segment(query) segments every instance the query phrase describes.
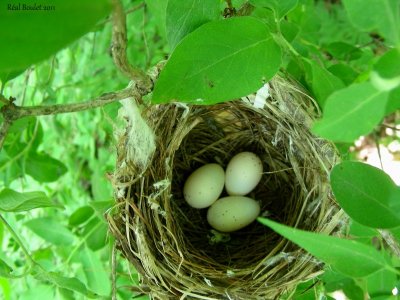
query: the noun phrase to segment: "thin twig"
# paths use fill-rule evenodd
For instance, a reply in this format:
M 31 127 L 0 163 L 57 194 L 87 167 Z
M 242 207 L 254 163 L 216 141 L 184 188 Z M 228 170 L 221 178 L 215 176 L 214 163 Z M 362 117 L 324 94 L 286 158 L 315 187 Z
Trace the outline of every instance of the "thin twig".
M 137 84 L 139 88 L 149 91 L 152 87 L 152 83 L 149 77 L 142 70 L 132 67 L 128 60 L 126 51 L 127 47 L 126 20 L 126 16 L 123 10 L 120 0 L 112 0 L 114 8 L 113 13 L 112 45 L 112 54 L 115 64 L 121 72 L 132 80 Z
M 111 260 L 111 264 L 112 270 L 111 274 L 112 292 L 112 300 L 116 300 L 117 298 L 116 276 L 116 247 L 115 242 L 112 247 Z
M 2 222 L 6 227 L 7 228 L 14 239 L 21 248 L 31 265 L 37 265 L 36 261 L 33 259 L 28 250 L 23 243 L 17 234 L 14 230 L 4 218 L 0 213 L 0 219 Z
M 125 15 L 127 15 L 136 11 L 144 7 L 145 7 L 145 3 L 143 2 L 125 11 Z M 102 26 L 111 21 L 112 21 L 112 17 L 110 17 L 106 19 L 99 23 L 98 24 L 97 26 Z

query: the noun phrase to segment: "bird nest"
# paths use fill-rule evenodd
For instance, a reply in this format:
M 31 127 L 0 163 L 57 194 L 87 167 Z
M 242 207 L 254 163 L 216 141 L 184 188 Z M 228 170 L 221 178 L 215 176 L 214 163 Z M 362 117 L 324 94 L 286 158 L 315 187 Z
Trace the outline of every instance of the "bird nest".
M 122 253 L 135 267 L 140 277 L 139 289 L 156 299 L 276 299 L 282 294 L 293 290 L 297 284 L 320 275 L 324 265 L 297 246 L 256 221 L 243 229 L 229 234 L 217 232 L 208 225 L 206 215 L 208 209 L 194 209 L 185 202 L 182 191 L 185 180 L 192 171 L 207 163 L 218 163 L 225 168 L 231 157 L 242 151 L 252 151 L 262 159 L 264 171 L 261 181 L 250 196 L 261 203 L 261 215 L 286 225 L 310 231 L 331 234 L 338 232 L 342 214 L 333 198 L 328 177 L 330 169 L 337 163 L 338 158 L 334 145 L 313 135 L 310 130 L 313 119 L 320 115 L 317 106 L 298 84 L 276 76 L 269 84 L 269 98 L 261 105 L 254 103 L 254 95 L 233 101 L 208 106 L 173 103 L 160 105 L 143 105 L 139 109 L 131 98 L 124 101 L 124 111 L 127 124 L 119 134 L 118 157 L 117 168 L 113 177 L 116 199 L 116 209 L 108 217 L 110 228 Z

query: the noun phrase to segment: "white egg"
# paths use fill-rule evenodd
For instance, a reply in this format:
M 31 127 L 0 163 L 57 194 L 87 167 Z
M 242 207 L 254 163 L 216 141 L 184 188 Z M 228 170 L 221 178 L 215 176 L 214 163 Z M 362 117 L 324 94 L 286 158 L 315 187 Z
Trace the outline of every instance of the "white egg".
M 187 203 L 191 206 L 195 208 L 205 208 L 211 205 L 218 199 L 222 192 L 224 187 L 225 175 L 223 168 L 219 165 L 215 163 L 210 163 L 212 164 L 207 164 L 195 170 L 187 179 L 184 185 L 183 191 L 184 197 Z
M 241 195 L 245 195 L 251 192 L 257 185 L 261 179 L 263 170 L 262 162 L 259 157 L 255 154 L 251 152 L 241 152 L 233 157 L 230 161 L 227 166 L 225 180 L 225 185 L 227 193 L 232 196 Z
M 208 210 L 207 215 L 207 220 L 210 225 L 217 230 L 223 232 L 230 232 L 238 230 L 250 224 L 256 219 L 260 212 L 260 206 L 258 202 L 248 197 L 240 196 L 229 196 L 221 198 L 214 203 Z

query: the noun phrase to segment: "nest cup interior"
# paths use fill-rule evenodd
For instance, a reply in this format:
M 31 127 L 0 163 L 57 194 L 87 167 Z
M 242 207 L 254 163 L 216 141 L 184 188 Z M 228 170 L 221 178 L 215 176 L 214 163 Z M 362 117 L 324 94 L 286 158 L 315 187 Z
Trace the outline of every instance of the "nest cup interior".
M 207 222 L 207 209 L 196 209 L 189 206 L 183 198 L 183 186 L 188 176 L 199 167 L 208 163 L 219 163 L 224 169 L 235 154 L 245 151 L 250 151 L 258 155 L 263 163 L 264 174 L 259 184 L 248 196 L 260 202 L 262 215 L 286 225 L 317 232 L 331 233 L 338 230 L 340 221 L 339 210 L 331 195 L 328 179 L 329 169 L 336 163 L 337 157 L 334 147 L 325 141 L 314 136 L 310 131 L 312 120 L 318 113 L 315 103 L 299 87 L 277 77 L 270 84 L 271 98 L 267 100 L 264 108 L 255 108 L 249 100 L 240 100 L 209 106 L 184 106 L 177 104 L 150 106 L 144 113 L 144 117 L 155 134 L 156 149 L 144 169 L 132 162 L 126 161 L 126 149 L 120 146 L 119 161 L 123 163 L 114 176 L 117 188 L 124 191 L 123 196 L 116 196 L 121 209 L 118 214 L 109 219 L 110 227 L 120 244 L 120 248 L 143 276 L 142 283 L 149 287 L 154 298 L 167 299 L 169 295 L 181 295 L 189 290 L 206 296 L 214 295 L 219 300 L 228 290 L 238 299 L 249 299 L 253 296 L 271 298 L 318 273 L 322 266 L 299 248 L 256 221 L 241 230 L 227 234 L 218 234 Z M 120 140 L 126 146 L 126 136 Z
M 229 161 L 235 154 L 245 151 L 249 151 L 258 155 L 262 160 L 264 173 L 259 184 L 248 196 L 260 202 L 262 215 L 290 225 L 293 223 L 293 215 L 297 215 L 302 206 L 300 187 L 296 182 L 295 174 L 289 163 L 282 143 L 272 145 L 277 125 L 270 119 L 266 120 L 256 112 L 237 103 L 216 105 L 211 109 L 196 108 L 200 111 L 196 114 L 201 120 L 185 137 L 175 155 L 173 164 L 172 193 L 171 206 L 187 252 L 197 255 L 199 264 L 206 263 L 214 268 L 223 266 L 234 269 L 248 268 L 258 264 L 269 253 L 275 248 L 281 238 L 272 231 L 256 221 L 242 229 L 228 234 L 218 234 L 207 222 L 207 209 L 198 209 L 190 207 L 185 201 L 182 193 L 184 182 L 193 171 L 207 163 L 219 163 L 225 170 Z M 228 196 L 224 190 L 221 197 Z

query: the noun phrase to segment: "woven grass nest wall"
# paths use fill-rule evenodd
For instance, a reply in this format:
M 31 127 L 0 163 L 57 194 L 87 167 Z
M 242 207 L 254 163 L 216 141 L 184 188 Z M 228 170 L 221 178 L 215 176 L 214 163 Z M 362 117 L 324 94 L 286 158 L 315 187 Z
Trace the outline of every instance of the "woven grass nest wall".
M 280 77 L 276 77 L 269 83 L 271 96 L 263 108 L 257 108 L 253 105 L 251 96 L 239 100 L 208 106 L 169 104 L 143 107 L 142 116 L 153 135 L 155 146 L 146 158 L 140 157 L 141 143 L 149 144 L 149 140 L 138 139 L 130 141 L 131 123 L 120 136 L 118 152 L 118 166 L 114 175 L 117 212 L 109 216 L 110 227 L 124 256 L 134 265 L 141 276 L 141 289 L 155 299 L 277 299 L 282 294 L 291 290 L 299 283 L 319 275 L 323 265 L 297 246 L 257 222 L 231 234 L 219 234 L 208 225 L 206 218 L 206 209 L 191 208 L 184 200 L 182 190 L 186 178 L 192 171 L 206 163 L 216 162 L 225 167 L 231 157 L 242 151 L 253 151 L 263 160 L 264 172 L 260 183 L 250 196 L 260 202 L 262 215 L 287 225 L 311 231 L 332 234 L 338 231 L 341 221 L 341 212 L 333 199 L 328 180 L 329 171 L 338 159 L 334 147 L 329 143 L 313 135 L 310 131 L 312 121 L 319 113 L 312 99 L 296 84 Z

